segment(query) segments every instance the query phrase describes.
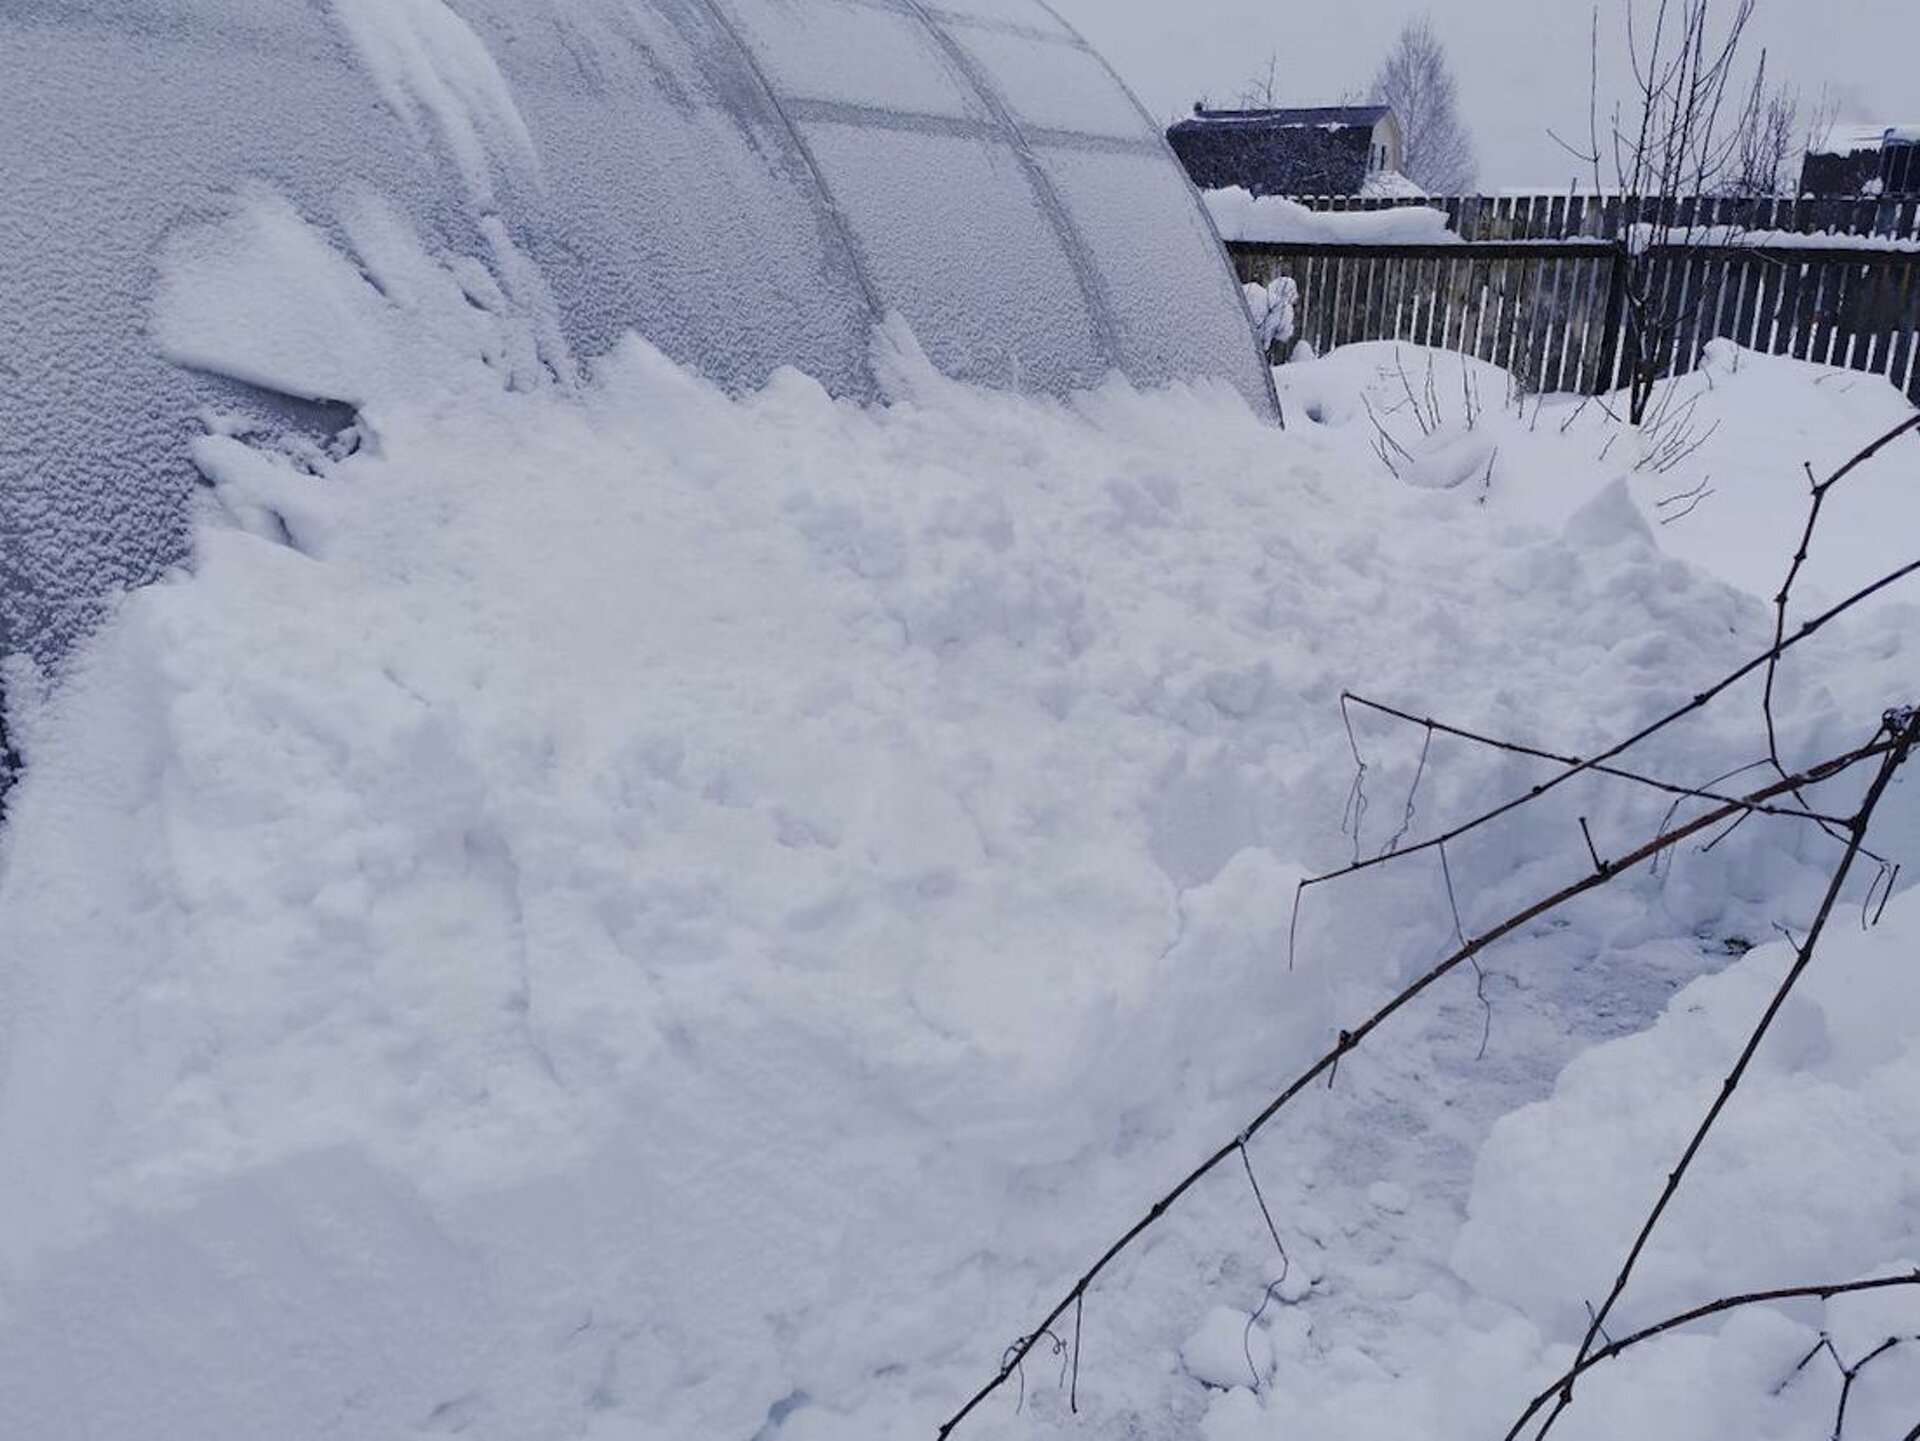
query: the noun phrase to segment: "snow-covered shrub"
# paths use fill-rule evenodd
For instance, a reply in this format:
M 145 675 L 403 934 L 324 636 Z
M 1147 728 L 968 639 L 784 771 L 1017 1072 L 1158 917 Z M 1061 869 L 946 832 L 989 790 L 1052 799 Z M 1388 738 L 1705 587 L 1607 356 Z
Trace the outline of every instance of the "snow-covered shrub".
M 1294 336 L 1299 295 L 1297 284 L 1291 277 L 1282 275 L 1264 286 L 1250 282 L 1243 287 L 1250 317 L 1261 346 L 1272 360 L 1277 361 Z

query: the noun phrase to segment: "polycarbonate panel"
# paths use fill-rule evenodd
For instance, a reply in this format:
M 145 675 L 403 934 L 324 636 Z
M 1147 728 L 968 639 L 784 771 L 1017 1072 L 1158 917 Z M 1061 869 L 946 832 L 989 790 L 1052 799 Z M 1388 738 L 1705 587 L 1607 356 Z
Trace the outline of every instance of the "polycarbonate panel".
M 551 287 L 576 358 L 602 354 L 633 330 L 673 358 L 731 387 L 757 385 L 782 364 L 798 364 L 839 394 L 865 391 L 870 312 L 856 264 L 824 204 L 808 161 L 760 70 L 705 0 L 576 0 L 527 25 L 524 0 L 462 0 L 461 11 L 499 57 L 518 109 L 538 144 L 544 194 L 529 194 L 520 215 L 525 245 Z
M 935 363 L 949 374 L 999 388 L 1054 391 L 1094 383 L 1117 363 L 1100 343 L 1081 283 L 1014 149 L 1006 145 L 947 135 L 820 124 L 806 126 L 803 133 L 862 250 L 863 258 L 884 308 L 904 316 Z M 991 255 L 981 242 L 991 236 Z
M 871 332 L 890 311 L 905 316 L 934 360 L 954 375 L 1000 387 L 1055 392 L 1121 371 L 1144 383 L 1185 375 L 1226 377 L 1270 415 L 1273 394 L 1218 246 L 1175 162 L 1100 61 L 1038 0 L 306 0 L 4 0 L 0 10 L 0 510 L 0 649 L 56 660 L 112 588 L 142 583 L 189 556 L 190 443 L 206 410 L 243 414 L 259 434 L 327 438 L 409 371 L 356 374 L 354 356 L 274 357 L 283 336 L 239 311 L 217 272 L 159 305 L 173 256 L 213 247 L 258 282 L 289 256 L 320 257 L 267 298 L 301 343 L 328 343 L 308 318 L 341 297 L 302 294 L 321 271 L 356 291 L 347 310 L 384 313 L 402 329 L 481 346 L 504 385 L 571 383 L 630 332 L 728 388 L 750 387 L 790 363 L 844 396 L 872 397 Z
M 930 0 L 923 7 L 933 18 L 994 23 L 1073 38 L 1072 31 L 1049 10 L 1028 0 Z
M 147 331 L 156 265 L 169 232 L 216 216 L 244 180 L 268 185 L 322 214 L 349 175 L 403 200 L 408 211 L 467 251 L 481 248 L 454 181 L 419 165 L 406 133 L 384 122 L 374 85 L 343 61 L 335 36 L 304 7 L 159 3 L 137 6 L 67 0 L 7 0 L 0 8 L 0 653 L 27 652 L 50 662 L 95 619 L 108 591 L 146 582 L 188 555 L 187 506 L 197 481 L 185 450 L 200 406 L 249 404 L 293 420 L 313 410 L 190 375 L 157 355 Z
M 1159 136 L 1146 122 L 1130 94 L 1120 87 L 1098 57 L 1083 48 L 980 27 L 956 26 L 949 32 L 981 68 L 1014 120 L 1024 128 L 1054 129 L 1114 138 L 1138 139 L 1144 145 L 1154 145 Z
M 1240 304 L 1238 287 L 1224 267 L 1195 267 L 1191 256 L 1216 244 L 1210 225 L 1193 205 L 1180 203 L 1188 191 L 1184 176 L 1150 155 L 1058 150 L 1041 152 L 1042 167 L 1088 246 L 1092 262 L 1102 278 L 1119 334 L 1122 370 L 1136 380 L 1151 383 L 1223 374 L 1216 358 L 1235 352 L 1246 319 L 1224 301 Z M 1261 403 L 1263 375 L 1225 374 L 1255 404 Z
M 977 90 L 956 69 L 922 20 L 911 12 L 887 13 L 862 0 L 719 0 L 736 21 L 775 89 L 784 96 L 948 117 L 987 118 Z

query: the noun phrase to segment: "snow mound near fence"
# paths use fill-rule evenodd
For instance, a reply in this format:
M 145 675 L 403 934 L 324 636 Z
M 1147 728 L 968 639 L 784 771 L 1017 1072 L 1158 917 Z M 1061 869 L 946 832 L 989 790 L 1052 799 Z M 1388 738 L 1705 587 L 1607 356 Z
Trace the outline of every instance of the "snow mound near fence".
M 480 362 L 411 392 L 400 366 L 366 402 L 353 454 L 283 458 L 216 429 L 198 444 L 210 491 L 195 571 L 129 597 L 54 694 L 18 717 L 29 764 L 0 860 L 0 1409 L 25 1435 L 301 1441 L 339 1435 L 840 1440 L 930 1434 L 1109 1238 L 1449 936 L 1436 875 L 1399 869 L 1305 911 L 1289 964 L 1294 882 L 1386 844 L 1402 821 L 1420 829 L 1539 779 L 1541 766 L 1340 718 L 1343 686 L 1576 751 L 1632 728 L 1765 643 L 1771 620 L 1760 601 L 1666 552 L 1591 435 L 1503 421 L 1542 449 L 1501 463 L 1493 493 L 1406 485 L 1377 462 L 1352 356 L 1281 372 L 1324 403 L 1279 434 L 1223 387 L 1139 394 L 1118 383 L 1067 403 L 992 395 L 942 381 L 897 331 L 884 341 L 890 405 L 850 406 L 793 372 L 733 399 L 631 342 L 580 393 L 506 392 Z M 1262 1317 L 1248 1387 L 1234 1385 L 1230 1307 L 1252 1316 L 1272 1267 L 1269 1238 L 1233 1186 L 1200 1192 L 1090 1305 L 1080 1405 L 1108 1431 L 1238 1441 L 1321 1415 L 1324 1435 L 1462 1434 L 1553 1361 L 1564 1299 L 1462 1260 L 1484 1296 L 1446 1269 L 1483 1133 L 1592 1038 L 1646 1019 L 1726 935 L 1800 917 L 1829 856 L 1820 837 L 1759 824 L 1520 943 L 1501 965 L 1492 1063 L 1469 1065 L 1482 1023 L 1469 986 L 1361 1059 L 1260 1160 L 1300 1270 Z M 1668 801 L 1595 784 L 1461 847 L 1451 862 L 1472 926 L 1565 881 L 1575 814 L 1612 839 L 1656 823 Z M 1912 654 L 1906 627 L 1841 632 L 1782 687 L 1781 720 L 1810 745 L 1852 741 Z M 1762 734 L 1750 695 L 1651 748 L 1645 765 L 1702 782 Z M 1077 1424 L 1039 1361 L 979 1433 L 1053 1435 Z M 1828 1085 L 1882 1088 L 1865 1055 L 1835 1052 Z M 1365 747 L 1371 813 L 1352 816 L 1353 747 Z M 1487 1163 L 1476 1206 L 1499 1215 L 1498 1166 Z
M 1525 394 L 1511 375 L 1479 359 L 1392 341 L 1343 346 L 1309 365 L 1281 367 L 1275 373 L 1290 414 L 1371 440 L 1378 468 L 1392 467 L 1408 485 L 1459 487 L 1506 519 L 1561 525 L 1605 485 L 1620 478 L 1661 549 L 1770 604 L 1804 530 L 1812 475 L 1827 477 L 1859 447 L 1913 414 L 1913 406 L 1885 378 L 1756 353 L 1718 339 L 1708 345 L 1697 369 L 1660 386 L 1643 430 L 1626 426 L 1614 398 Z M 1863 467 L 1831 494 L 1795 591 L 1808 614 L 1911 558 L 1920 525 L 1920 491 L 1901 459 L 1920 450 L 1920 442 L 1904 440 L 1886 463 Z
M 1276 196 L 1255 196 L 1241 186 L 1205 191 L 1201 195 L 1222 237 L 1227 242 L 1283 244 L 1460 244 L 1461 236 L 1449 229 L 1444 210 L 1415 204 L 1368 211 L 1317 211 L 1295 200 Z

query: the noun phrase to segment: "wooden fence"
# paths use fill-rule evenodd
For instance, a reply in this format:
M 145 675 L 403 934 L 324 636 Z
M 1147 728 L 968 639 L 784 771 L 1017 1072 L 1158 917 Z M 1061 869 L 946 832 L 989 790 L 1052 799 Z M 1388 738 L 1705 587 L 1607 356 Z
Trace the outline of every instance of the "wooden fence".
M 1241 279 L 1265 284 L 1281 274 L 1293 277 L 1300 291 L 1295 333 L 1322 353 L 1341 344 L 1372 340 L 1402 340 L 1471 354 L 1512 371 L 1531 389 L 1602 394 L 1621 385 L 1623 361 L 1636 350 L 1625 294 L 1627 262 L 1621 245 L 1600 238 L 1415 245 L 1229 243 Z M 1749 349 L 1880 374 L 1920 405 L 1920 250 L 1817 245 L 1817 236 L 1791 245 L 1656 245 L 1644 252 L 1671 338 L 1670 373 L 1690 371 L 1708 341 L 1725 337 Z
M 1823 234 L 1920 239 L 1920 195 L 1877 198 L 1584 197 L 1551 195 L 1364 198 L 1351 196 L 1293 197 L 1297 203 L 1319 212 L 1366 212 L 1421 206 L 1444 211 L 1448 229 L 1468 242 L 1488 242 L 1587 239 L 1618 240 L 1636 221 L 1676 227 L 1728 227 L 1749 232 L 1777 231 L 1809 236 Z

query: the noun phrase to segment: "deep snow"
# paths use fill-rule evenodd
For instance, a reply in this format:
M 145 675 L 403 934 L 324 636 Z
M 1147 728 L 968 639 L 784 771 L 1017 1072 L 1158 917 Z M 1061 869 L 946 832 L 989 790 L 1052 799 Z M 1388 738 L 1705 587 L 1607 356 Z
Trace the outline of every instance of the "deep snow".
M 1293 428 L 1277 434 L 1224 387 L 1021 400 L 943 381 L 897 328 L 876 339 L 891 404 L 856 407 L 790 371 L 734 400 L 631 341 L 578 390 L 504 390 L 474 342 L 430 336 L 427 362 L 369 328 L 361 427 L 327 454 L 275 455 L 213 418 L 195 456 L 210 482 L 194 570 L 127 597 L 52 694 L 17 677 L 15 721 L 29 764 L 0 853 L 0 1435 L 27 1437 L 895 1438 L 930 1435 L 1106 1243 L 1336 1035 L 1452 942 L 1438 869 L 1416 860 L 1310 893 L 1288 964 L 1295 881 L 1381 848 L 1403 823 L 1418 837 L 1544 779 L 1551 767 L 1419 734 L 1339 710 L 1343 687 L 1529 743 L 1584 753 L 1656 716 L 1764 645 L 1806 478 L 1903 413 L 1883 383 L 1720 351 L 1682 425 L 1724 425 L 1665 474 L 1633 467 L 1662 446 L 1567 398 L 1517 399 L 1497 372 L 1365 346 L 1277 373 Z M 1838 849 L 1795 823 L 1766 819 L 1615 885 L 1488 955 L 1484 1011 L 1468 977 L 1398 1023 L 1249 1150 L 1290 1256 L 1286 1283 L 1241 1173 L 1200 1187 L 1088 1298 L 1075 1419 L 1048 1354 L 960 1435 L 1495 1437 L 1557 1364 L 1781 950 L 1732 951 L 1805 920 Z M 1753 1281 L 1847 1279 L 1919 1253 L 1910 959 L 1920 921 L 1901 895 L 1878 933 L 1835 945 L 1634 1302 L 1636 1318 Z M 1595 1381 L 1559 1435 L 1802 1436 L 1831 1416 L 1832 1377 L 1785 1382 L 1821 1320 L 1812 1310 L 1711 1326 Z M 1584 780 L 1449 852 L 1465 928 L 1475 932 L 1584 871 L 1578 817 L 1616 855 L 1659 825 L 1668 797 Z M 1913 687 L 1912 605 L 1895 598 L 1794 655 L 1778 711 L 1796 762 L 1859 743 Z M 1869 468 L 1819 538 L 1809 597 L 1913 548 L 1913 441 Z M 1765 752 L 1756 689 L 1747 686 L 1631 756 L 1643 769 L 1700 784 Z M 1911 1424 L 1914 1354 L 1895 1355 L 1855 1395 L 1859 1436 Z M 180 347 L 255 344 L 194 306 L 160 327 Z M 1908 784 L 1874 844 L 1910 859 L 1920 834 Z M 1368 759 L 1359 835 L 1346 832 L 1353 745 Z M 1671 525 L 1661 501 L 1707 478 L 1713 494 Z M 1920 1332 L 1920 1300 L 1893 1292 L 1884 1323 Z M 1834 1303 L 1834 1326 L 1868 1331 L 1869 1303 Z

